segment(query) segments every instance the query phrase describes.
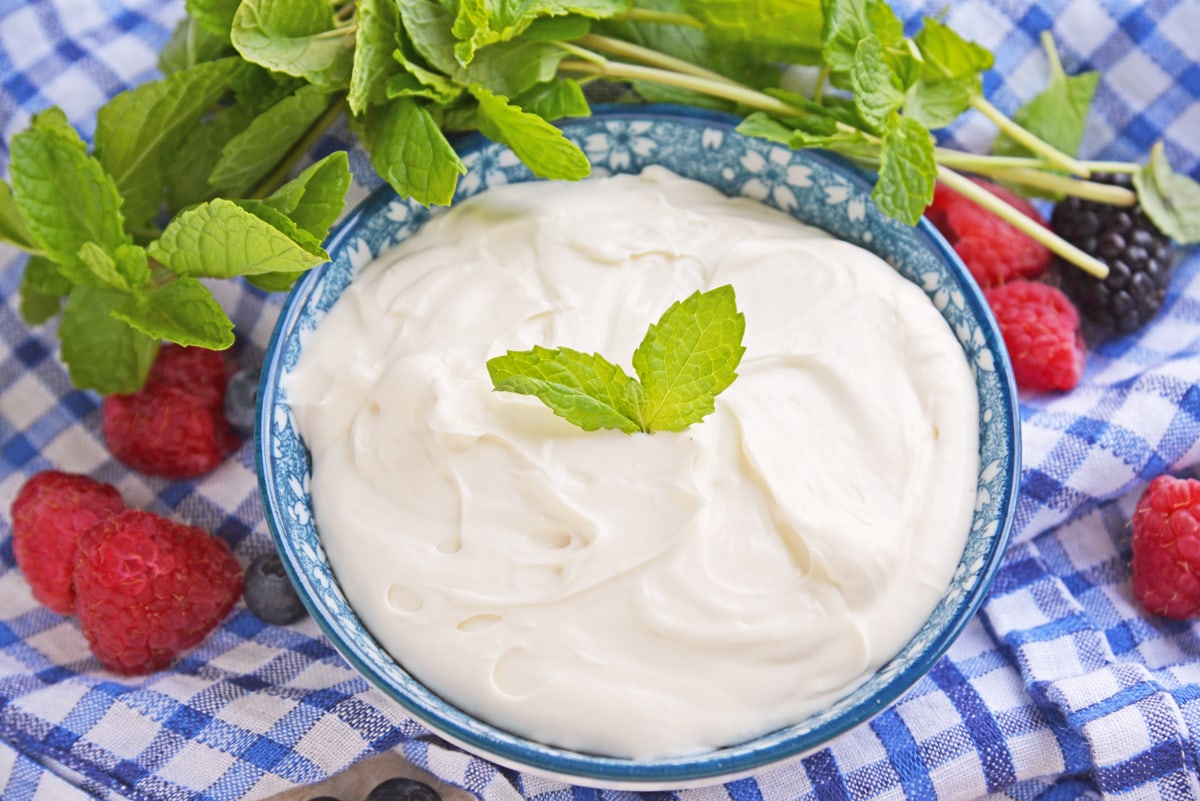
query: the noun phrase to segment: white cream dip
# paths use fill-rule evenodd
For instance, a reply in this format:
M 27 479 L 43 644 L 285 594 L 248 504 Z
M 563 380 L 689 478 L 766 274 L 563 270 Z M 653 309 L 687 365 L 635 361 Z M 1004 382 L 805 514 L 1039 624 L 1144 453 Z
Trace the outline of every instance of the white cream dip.
M 877 257 L 753 201 L 729 199 L 707 186 L 653 167 L 644 173 L 563 184 L 540 182 L 494 188 L 436 216 L 409 240 L 380 256 L 357 276 L 308 340 L 283 388 L 313 463 L 311 490 L 318 531 L 342 589 L 368 629 L 410 672 L 448 700 L 494 724 L 543 743 L 614 756 L 644 758 L 686 754 L 735 743 L 798 721 L 855 687 L 911 639 L 946 589 L 961 555 L 974 506 L 978 468 L 978 397 L 962 348 L 926 296 Z M 717 400 L 715 413 L 682 433 L 583 432 L 530 397 L 493 391 L 484 363 L 493 356 L 538 345 L 599 352 L 625 368 L 647 329 L 674 300 L 730 282 L 747 323 L 739 377 Z

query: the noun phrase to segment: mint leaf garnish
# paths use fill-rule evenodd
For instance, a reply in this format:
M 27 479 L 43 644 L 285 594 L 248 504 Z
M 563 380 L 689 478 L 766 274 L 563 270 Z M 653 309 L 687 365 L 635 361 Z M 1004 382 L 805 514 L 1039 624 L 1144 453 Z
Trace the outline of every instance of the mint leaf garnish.
M 538 346 L 528 351 L 511 351 L 486 363 L 495 389 L 537 397 L 557 415 L 587 431 L 615 429 L 627 432 L 682 431 L 714 411 L 716 397 L 737 377 L 736 368 L 743 355 L 744 316 L 737 311 L 733 286 L 725 285 L 703 293 L 697 292 L 669 307 L 656 324 L 652 324 L 631 359 L 638 379 L 631 378 L 619 367 L 598 354 L 587 354 L 567 348 L 550 349 Z
M 466 173 L 466 168 L 427 109 L 412 97 L 400 97 L 386 107 L 372 107 L 356 127 L 376 170 L 402 197 L 411 197 L 424 204 L 450 204 L 459 175 Z
M 187 346 L 198 346 L 218 350 L 230 347 L 234 343 L 233 325 L 208 288 L 197 279 L 186 277 L 178 277 L 139 293 L 130 296 L 112 311 L 113 316 L 149 337 L 167 340 Z
M 231 31 L 231 42 L 243 57 L 270 70 L 302 78 L 329 91 L 344 89 L 349 85 L 353 64 L 353 46 L 355 35 L 353 27 L 338 27 L 333 5 L 326 0 L 243 0 L 234 15 Z
M 504 98 L 478 86 L 471 86 L 470 91 L 479 103 L 479 125 L 482 132 L 495 141 L 508 145 L 535 175 L 548 179 L 577 180 L 585 177 L 590 173 L 591 165 L 583 151 L 564 136 L 560 130 L 540 116 L 524 111 Z
M 357 25 L 351 78 L 347 101 L 352 113 L 361 114 L 369 105 L 385 101 L 387 97 L 386 89 L 389 78 L 401 69 L 392 55 L 396 47 L 399 24 L 399 14 L 397 6 L 392 0 L 357 0 Z
M 1200 242 L 1200 184 L 1185 175 L 1177 173 L 1173 170 L 1164 153 L 1162 144 L 1158 143 L 1153 147 L 1149 161 L 1141 170 L 1134 174 L 1134 183 L 1142 208 L 1159 229 L 1177 243 L 1183 246 Z
M 61 311 L 62 299 L 72 290 L 72 283 L 60 274 L 55 263 L 44 257 L 32 256 L 26 264 L 20 288 L 20 313 L 27 325 L 33 326 L 41 324 Z
M 128 300 L 128 294 L 120 290 L 104 287 L 77 286 L 70 292 L 60 326 L 61 354 L 75 386 L 93 389 L 102 394 L 130 393 L 141 388 L 159 347 L 159 340 L 134 329 L 111 313 Z
M 6 182 L 0 180 L 0 242 L 5 242 L 26 250 L 34 249 L 33 235 L 20 210 L 13 196 L 12 190 Z
M 934 145 L 929 133 L 919 122 L 904 116 L 896 116 L 883 135 L 879 177 L 871 196 L 885 214 L 914 226 L 932 199 L 937 176 Z

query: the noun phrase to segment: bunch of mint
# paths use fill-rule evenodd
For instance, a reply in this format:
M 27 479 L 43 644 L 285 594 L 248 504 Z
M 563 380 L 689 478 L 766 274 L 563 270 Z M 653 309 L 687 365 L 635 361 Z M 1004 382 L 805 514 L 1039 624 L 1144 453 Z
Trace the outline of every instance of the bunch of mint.
M 1200 187 L 1157 156 L 1146 165 L 1085 162 L 1073 157 L 1087 117 L 1097 76 L 1066 76 L 1048 47 L 1055 70 L 1046 91 L 1010 119 L 984 98 L 981 77 L 992 65 L 992 54 L 930 18 L 911 36 L 883 0 L 351 0 L 186 0 L 187 14 L 161 55 L 162 78 L 117 95 L 100 111 L 90 152 L 56 109 L 45 112 L 12 142 L 11 187 L 0 183 L 0 238 L 29 251 L 21 308 L 32 325 L 62 313 L 62 353 L 76 385 L 111 394 L 139 387 L 160 340 L 220 348 L 232 343 L 232 325 L 199 278 L 241 277 L 268 290 L 282 290 L 325 257 L 320 242 L 340 212 L 349 178 L 345 154 L 335 154 L 290 178 L 320 133 L 343 114 L 378 174 L 400 194 L 426 204 L 449 204 L 465 167 L 448 140 L 453 131 L 476 130 L 507 146 L 540 178 L 576 180 L 591 172 L 586 156 L 553 125 L 554 119 L 590 113 L 583 86 L 599 79 L 632 84 L 640 98 L 723 109 L 745 117 L 739 131 L 798 148 L 829 149 L 878 173 L 873 196 L 883 211 L 910 224 L 920 218 L 939 180 L 989 208 L 1085 270 L 1101 276 L 1108 268 L 972 184 L 960 171 L 982 174 L 1029 194 L 1073 195 L 1142 206 L 1180 244 L 1200 239 Z M 1001 131 L 994 154 L 984 156 L 938 147 L 933 133 L 972 109 L 994 121 Z M 811 96 L 780 89 L 781 64 L 811 65 L 820 77 Z M 1136 172 L 1135 193 L 1088 180 L 1099 169 Z

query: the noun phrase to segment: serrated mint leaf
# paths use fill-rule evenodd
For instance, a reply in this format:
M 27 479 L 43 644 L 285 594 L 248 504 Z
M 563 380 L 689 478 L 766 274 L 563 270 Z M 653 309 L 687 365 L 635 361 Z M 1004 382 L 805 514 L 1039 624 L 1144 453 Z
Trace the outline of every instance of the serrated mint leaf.
M 159 52 L 158 66 L 163 75 L 169 75 L 207 61 L 213 61 L 234 54 L 228 39 L 228 29 L 222 37 L 210 33 L 189 17 L 184 17 L 177 24 L 169 40 Z
M 311 165 L 264 200 L 266 204 L 286 215 L 301 229 L 309 233 L 318 241 L 323 240 L 343 209 L 345 196 L 352 181 L 347 152 L 337 151 Z
M 59 313 L 63 299 L 72 290 L 73 284 L 60 274 L 54 262 L 39 256 L 33 256 L 28 261 L 25 267 L 19 292 L 20 296 L 20 313 L 27 326 L 37 326 Z
M 188 16 L 195 21 L 203 30 L 228 42 L 231 28 L 240 0 L 186 0 L 185 5 Z
M 884 48 L 895 46 L 903 40 L 903 24 L 888 5 L 880 0 L 822 0 L 821 5 L 823 17 L 820 23 L 820 47 L 823 60 L 832 73 L 848 73 L 853 69 L 859 42 L 872 35 L 878 38 Z
M 168 210 L 172 215 L 185 207 L 211 199 L 218 191 L 207 180 L 221 156 L 221 151 L 231 139 L 246 129 L 258 112 L 253 108 L 240 102 L 220 109 L 195 127 L 183 141 L 175 158 L 165 160 L 163 172 Z
M 179 275 L 222 278 L 260 273 L 302 271 L 322 263 L 325 259 L 312 253 L 292 238 L 258 216 L 227 199 L 219 198 L 183 211 L 168 224 L 161 237 L 147 247 L 149 256 Z
M 267 273 L 245 276 L 245 280 L 252 285 L 266 292 L 287 292 L 299 278 L 303 276 L 304 271 L 289 273 Z
M 434 0 L 406 0 L 400 7 L 403 28 L 418 54 L 433 68 L 444 74 L 459 86 L 481 85 L 493 93 L 514 98 L 536 85 L 556 77 L 558 65 L 567 55 L 566 51 L 548 42 L 517 40 L 496 43 L 476 53 L 470 64 L 464 67 L 454 54 L 457 41 L 452 32 L 453 19 L 450 11 Z
M 252 108 L 260 112 L 269 109 L 307 84 L 303 78 L 273 71 L 252 62 L 241 60 L 230 79 L 230 85 L 238 103 Z
M 209 183 L 231 195 L 237 196 L 246 194 L 281 161 L 327 109 L 330 101 L 329 95 L 319 87 L 309 84 L 255 117 L 244 130 L 236 135 L 222 148 L 221 155 L 208 179 Z
M 32 127 L 16 135 L 12 140 L 10 169 L 14 200 L 35 243 L 42 252 L 68 270 L 87 270 L 77 253 L 86 242 L 93 242 L 109 253 L 130 242 L 121 213 L 121 199 L 114 181 L 95 158 L 89 156 L 60 111 L 53 109 L 35 116 Z
M 566 348 L 552 349 L 536 346 L 531 351 L 511 351 L 487 361 L 487 368 L 495 390 L 528 395 L 538 398 L 557 415 L 586 431 L 614 428 L 631 434 L 642 429 L 629 402 L 634 395 L 628 387 L 633 381 L 620 367 L 609 362 L 598 354 L 588 354 Z
M 956 119 L 969 107 L 974 91 L 970 83 L 952 80 L 941 80 L 930 83 L 919 79 L 907 92 L 904 107 L 904 114 L 931 130 L 947 126 Z
M 13 196 L 11 187 L 4 181 L 0 179 L 0 241 L 9 243 L 25 250 L 32 250 L 36 248 L 31 231 Z
M 206 62 L 172 74 L 161 80 L 148 82 L 118 94 L 98 111 L 95 139 L 95 156 L 112 178 L 123 199 L 125 220 L 132 230 L 140 229 L 153 218 L 164 201 L 165 161 L 176 158 L 179 148 L 192 130 L 229 88 L 229 78 L 237 62 L 234 57 L 213 62 Z
M 952 29 L 932 18 L 926 17 L 923 21 L 923 26 L 913 39 L 924 61 L 924 75 L 927 80 L 952 80 L 965 82 L 977 93 L 980 89 L 980 74 L 993 66 L 993 55 L 980 45 L 966 40 Z
M 899 79 L 885 61 L 883 47 L 878 37 L 872 34 L 859 41 L 850 75 L 855 106 L 860 117 L 871 131 L 878 132 L 882 130 L 891 114 L 904 103 L 904 91 Z
M 644 396 L 642 419 L 647 430 L 681 431 L 714 411 L 716 396 L 730 385 L 737 376 L 736 369 L 745 350 L 742 344 L 745 328 L 744 316 L 737 310 L 733 286 L 725 285 L 703 293 L 699 292 L 671 305 L 656 324 L 650 326 L 645 337 L 633 355 L 633 366 L 641 384 Z
M 442 105 L 451 103 L 463 93 L 465 89 L 447 76 L 424 67 L 413 57 L 409 57 L 409 46 L 401 46 L 393 51 L 393 58 L 401 69 L 389 78 L 385 91 L 387 98 L 404 97 L 423 97 L 431 100 L 436 104 Z M 401 35 L 402 45 L 408 45 L 407 40 Z
M 821 50 L 821 29 L 823 16 L 819 0 L 757 0 L 751 3 L 744 0 L 687 0 L 682 4 L 684 9 L 703 23 L 706 35 L 712 42 L 733 44 L 744 49 L 751 43 L 757 57 L 791 63 L 817 63 Z
M 739 133 L 783 144 L 793 149 L 812 148 L 822 148 L 852 156 L 872 156 L 872 147 L 866 135 L 856 129 L 846 130 L 839 128 L 834 118 L 815 113 L 795 118 L 789 118 L 790 127 L 762 112 L 755 112 L 746 117 L 736 128 Z
M 105 286 L 126 291 L 130 288 L 125 278 L 117 270 L 115 259 L 102 248 L 94 242 L 85 242 L 78 252 L 79 258 L 88 269 L 89 275 L 83 280 L 75 281 L 79 285 Z
M 353 27 L 339 27 L 334 16 L 334 7 L 326 0 L 242 0 L 233 21 L 231 40 L 235 48 L 245 59 L 271 70 L 306 79 L 328 91 L 340 90 L 348 87 L 352 70 L 355 35 Z
M 307 231 L 302 229 L 286 214 L 273 207 L 264 200 L 248 199 L 239 199 L 232 202 L 254 215 L 290 239 L 297 245 L 313 256 L 323 261 L 328 260 L 328 255 L 322 247 L 320 239 Z
M 576 39 L 589 33 L 594 21 L 586 16 L 572 16 L 544 17 L 534 20 L 521 36 L 527 40 L 546 42 L 568 41 Z
M 391 76 L 398 72 L 399 66 L 392 55 L 396 48 L 399 25 L 399 15 L 396 3 L 391 0 L 358 0 L 356 38 L 351 79 L 347 100 L 352 113 L 361 114 L 369 105 L 387 100 L 387 85 Z
M 560 77 L 548 82 L 539 84 L 516 98 L 512 99 L 513 104 L 525 111 L 550 121 L 566 117 L 585 117 L 590 115 L 590 107 L 578 82 L 572 79 Z
M 549 179 L 576 180 L 586 177 L 591 171 L 590 162 L 580 148 L 564 136 L 561 130 L 537 115 L 526 112 L 507 102 L 506 98 L 496 95 L 479 86 L 471 86 L 470 91 L 479 103 L 479 128 L 486 136 L 511 148 L 536 176 Z
M 466 168 L 427 109 L 412 98 L 400 97 L 383 106 L 371 108 L 361 121 L 356 118 L 356 127 L 377 172 L 403 197 L 411 197 L 421 203 L 448 205 L 452 199 L 459 175 L 465 174 Z
M 937 174 L 933 142 L 927 130 L 919 122 L 907 117 L 895 116 L 883 136 L 878 179 L 871 196 L 885 214 L 911 225 L 915 225 L 932 199 Z
M 1134 174 L 1134 184 L 1140 204 L 1145 212 L 1162 233 L 1179 245 L 1188 245 L 1200 242 L 1200 184 L 1189 177 L 1174 171 L 1165 155 L 1162 144 L 1158 143 L 1152 148 L 1149 162 L 1138 172 Z
M 458 42 L 455 52 L 457 60 L 465 65 L 470 63 L 479 49 L 495 43 L 509 41 L 522 34 L 538 19 L 571 15 L 597 19 L 611 16 L 628 9 L 628 0 L 524 0 L 514 3 L 507 0 L 460 0 L 452 31 Z
M 196 279 L 188 277 L 176 277 L 145 291 L 131 295 L 113 309 L 112 315 L 148 337 L 174 342 L 186 346 L 196 346 L 219 350 L 230 347 L 234 343 L 233 324 L 207 287 Z
M 141 389 L 159 347 L 159 340 L 144 334 L 112 316 L 113 311 L 128 299 L 127 293 L 112 288 L 79 286 L 70 292 L 59 329 L 62 359 L 66 363 L 73 384 L 80 389 L 91 389 L 103 395 L 129 393 Z
M 1085 130 L 1087 117 L 1100 77 L 1099 72 L 1089 72 L 1074 76 L 1066 75 L 1058 58 L 1052 40 L 1047 36 L 1045 40 L 1051 72 L 1047 87 L 1012 116 L 1013 121 L 1063 153 L 1070 155 L 1076 154 Z M 993 152 L 998 155 L 1029 156 L 1029 150 L 1002 133 L 994 141 Z

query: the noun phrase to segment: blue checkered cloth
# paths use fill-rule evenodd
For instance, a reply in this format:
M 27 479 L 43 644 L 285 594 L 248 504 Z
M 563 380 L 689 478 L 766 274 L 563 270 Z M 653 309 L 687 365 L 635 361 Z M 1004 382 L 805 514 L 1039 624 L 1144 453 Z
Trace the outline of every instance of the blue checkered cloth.
M 647 800 L 942 799 L 1200 798 L 1200 628 L 1144 615 L 1130 595 L 1128 518 L 1144 483 L 1160 472 L 1193 473 L 1200 460 L 1200 255 L 1182 255 L 1165 309 L 1148 330 L 1094 348 L 1081 386 L 1069 394 L 1023 398 L 1021 409 L 1025 461 L 1014 538 L 987 602 L 943 660 L 896 704 L 810 757 L 739 781 L 702 790 L 647 794 Z M 74 623 L 37 605 L 13 561 L 10 520 L 0 513 L 0 796 L 7 801 L 38 799 L 253 799 L 322 779 L 376 753 L 397 748 L 417 764 L 489 801 L 618 801 L 634 795 L 576 788 L 494 767 L 432 736 L 371 687 L 337 655 L 312 621 L 268 627 L 239 605 L 221 628 L 170 670 L 139 679 L 119 679 L 99 669 Z M 1200 179 L 1200 0 L 1129 2 L 1122 0 L 966 0 L 949 6 L 948 24 L 997 53 L 984 89 L 996 104 L 1011 112 L 1044 84 L 1047 65 L 1037 37 L 1052 29 L 1068 72 L 1099 68 L 1104 75 L 1083 147 L 1087 157 L 1138 160 L 1160 139 L 1175 166 Z M 101 443 L 97 396 L 73 389 L 58 359 L 54 329 L 26 329 L 16 311 L 22 257 L 0 249 L 0 509 L 6 510 L 25 478 L 49 467 L 83 472 L 116 485 L 130 504 L 199 524 L 227 540 L 243 563 L 270 549 L 248 443 L 213 474 L 192 483 L 143 478 L 114 462 Z M 38 109 L 60 105 L 86 137 L 105 98 L 154 75 L 154 56 L 182 12 L 182 0 L 0 0 L 0 163 L 7 163 L 8 143 Z M 261 359 L 280 301 L 226 282 L 218 297 L 237 323 L 239 359 L 250 365 Z M 994 132 L 982 118 L 968 116 L 947 133 L 953 145 L 986 150 Z M 945 0 L 905 0 L 894 5 L 908 19 L 941 12 Z M 377 184 L 359 151 L 353 152 L 355 201 Z M 347 140 L 343 130 L 317 148 L 332 148 Z

